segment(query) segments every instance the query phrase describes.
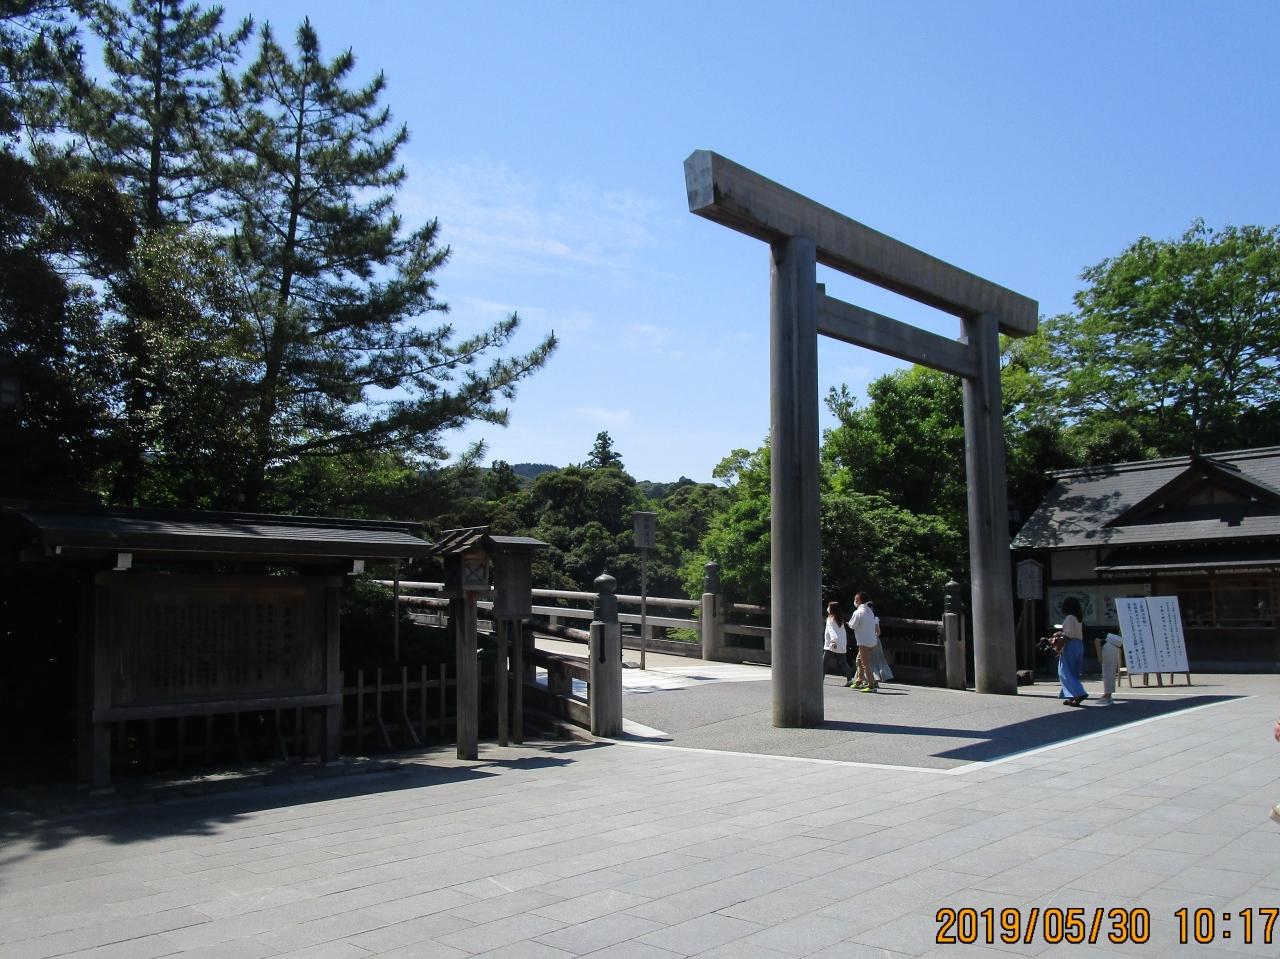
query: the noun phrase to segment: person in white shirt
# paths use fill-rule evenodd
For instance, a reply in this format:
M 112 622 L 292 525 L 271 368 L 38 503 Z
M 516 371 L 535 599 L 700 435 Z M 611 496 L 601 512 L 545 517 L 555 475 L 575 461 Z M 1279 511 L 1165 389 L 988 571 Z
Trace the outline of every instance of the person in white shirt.
M 860 592 L 855 597 L 856 610 L 848 623 L 853 630 L 855 641 L 858 647 L 858 663 L 857 678 L 862 680 L 864 692 L 876 692 L 878 687 L 870 662 L 871 651 L 877 644 L 874 613 Z
M 834 663 L 845 677 L 845 687 L 852 685 L 853 679 L 853 672 L 848 663 L 846 655 L 847 636 L 842 608 L 838 602 L 832 602 L 828 604 L 824 638 L 824 675 Z
M 878 682 L 887 682 L 893 680 L 893 674 L 884 651 L 881 636 L 880 617 L 875 615 L 875 634 L 877 642 L 871 651 L 870 658 L 873 675 Z M 868 601 L 867 605 L 874 610 L 874 605 Z

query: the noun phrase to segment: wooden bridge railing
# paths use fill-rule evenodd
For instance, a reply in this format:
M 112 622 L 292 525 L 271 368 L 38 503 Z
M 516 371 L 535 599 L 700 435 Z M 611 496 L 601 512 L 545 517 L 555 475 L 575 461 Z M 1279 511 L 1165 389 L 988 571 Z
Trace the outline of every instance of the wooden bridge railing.
M 711 658 L 720 661 L 771 664 L 771 634 L 768 607 L 748 604 L 724 604 L 725 616 L 707 615 L 709 595 L 702 600 L 649 596 L 646 603 L 652 608 L 681 611 L 687 615 L 647 615 L 645 619 L 648 630 L 686 629 L 697 634 L 697 642 L 670 640 L 652 634 L 644 641 L 651 651 L 703 658 L 710 639 Z M 947 685 L 941 620 L 881 617 L 882 645 L 897 678 L 923 685 Z M 591 622 L 594 594 L 580 591 L 533 589 L 533 599 L 576 605 L 534 605 L 535 618 L 556 627 L 567 621 L 584 626 Z M 435 614 L 442 623 L 449 601 L 433 595 L 401 595 L 401 601 L 422 611 Z M 623 633 L 623 645 L 628 648 L 639 648 L 639 612 L 620 612 L 619 622 L 634 629 Z M 442 583 L 402 581 L 399 587 L 419 593 L 437 593 L 444 588 Z M 556 637 L 586 643 L 586 628 L 571 631 L 555 630 Z M 617 595 L 620 608 L 639 608 L 642 598 L 637 595 Z M 575 707 L 557 707 L 557 716 Z M 482 610 L 492 607 L 483 600 L 479 605 Z M 379 581 L 391 587 L 392 581 Z

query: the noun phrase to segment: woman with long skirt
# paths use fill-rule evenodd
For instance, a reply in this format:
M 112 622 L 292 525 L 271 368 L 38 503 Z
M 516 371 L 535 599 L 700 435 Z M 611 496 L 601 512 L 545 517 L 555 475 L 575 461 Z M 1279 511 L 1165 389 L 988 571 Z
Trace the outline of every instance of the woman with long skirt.
M 1079 707 L 1088 696 L 1080 678 L 1083 662 L 1083 610 L 1077 597 L 1066 597 L 1062 606 L 1064 616 L 1061 628 L 1054 638 L 1055 647 L 1059 649 L 1059 659 L 1058 672 L 1061 685 L 1060 698 L 1066 706 Z

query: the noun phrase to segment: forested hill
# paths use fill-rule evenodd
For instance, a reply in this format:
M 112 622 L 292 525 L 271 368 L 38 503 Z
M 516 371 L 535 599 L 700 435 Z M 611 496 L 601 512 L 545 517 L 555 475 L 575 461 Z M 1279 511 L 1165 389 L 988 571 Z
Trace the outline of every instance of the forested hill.
M 532 480 L 543 473 L 555 471 L 560 468 L 549 464 L 537 463 L 519 463 L 513 464 L 512 468 L 516 475 L 525 480 Z

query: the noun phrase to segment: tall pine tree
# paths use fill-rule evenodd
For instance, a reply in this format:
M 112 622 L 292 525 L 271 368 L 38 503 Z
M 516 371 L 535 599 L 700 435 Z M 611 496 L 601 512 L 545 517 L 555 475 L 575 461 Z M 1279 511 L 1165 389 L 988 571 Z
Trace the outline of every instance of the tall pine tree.
M 84 151 L 97 168 L 113 178 L 135 206 L 141 242 L 123 269 L 101 277 L 110 311 L 107 330 L 117 362 L 112 437 L 115 456 L 109 495 L 114 502 L 181 502 L 190 505 L 220 505 L 218 492 L 244 443 L 233 426 L 243 415 L 243 393 L 230 379 L 237 366 L 234 354 L 223 367 L 209 360 L 210 350 L 241 341 L 239 317 L 219 290 L 225 272 L 216 242 L 191 226 L 209 219 L 218 182 L 209 175 L 210 136 L 224 120 L 220 74 L 234 63 L 253 26 L 247 19 L 228 34 L 221 33 L 222 9 L 174 0 L 130 0 L 126 5 L 90 0 L 83 5 L 88 24 L 101 40 L 107 78 L 72 107 Z M 203 476 L 202 492 L 191 484 Z
M 542 366 L 556 345 L 552 334 L 528 353 L 484 361 L 487 354 L 507 344 L 520 322 L 515 314 L 479 335 L 454 343 L 450 325 L 425 328 L 417 320 L 447 307 L 435 298 L 435 274 L 450 252 L 438 244 L 436 220 L 406 232 L 393 204 L 405 175 L 396 158 L 408 135 L 380 102 L 386 87 L 381 73 L 364 86 L 352 85 L 355 58 L 349 50 L 326 62 L 309 20 L 297 30 L 296 54 L 289 54 L 264 27 L 257 57 L 240 79 L 227 82 L 225 94 L 237 118 L 225 130 L 223 178 L 229 199 L 222 212 L 237 225 L 232 248 L 254 334 L 253 404 L 242 487 L 245 508 L 288 507 L 273 492 L 273 483 L 311 458 L 353 460 L 392 450 L 421 461 L 446 458 L 440 434 L 473 419 L 502 423 L 507 415 L 499 400 L 512 397 L 518 382 Z

